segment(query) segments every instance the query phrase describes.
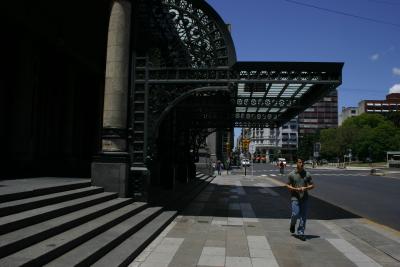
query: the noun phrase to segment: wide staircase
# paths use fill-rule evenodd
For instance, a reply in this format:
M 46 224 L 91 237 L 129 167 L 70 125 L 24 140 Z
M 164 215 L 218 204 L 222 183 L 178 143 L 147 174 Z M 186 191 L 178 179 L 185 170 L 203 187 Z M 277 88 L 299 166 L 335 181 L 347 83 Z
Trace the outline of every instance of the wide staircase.
M 91 186 L 90 180 L 61 184 L 5 194 L 0 195 L 0 266 L 108 266 L 128 266 L 134 259 L 176 216 L 183 203 L 187 203 L 201 191 L 214 177 L 198 174 L 196 182 L 187 186 L 186 191 L 168 198 L 163 206 L 156 206 L 141 202 L 136 202 L 130 198 L 119 198 L 117 193 L 104 192 L 103 188 Z

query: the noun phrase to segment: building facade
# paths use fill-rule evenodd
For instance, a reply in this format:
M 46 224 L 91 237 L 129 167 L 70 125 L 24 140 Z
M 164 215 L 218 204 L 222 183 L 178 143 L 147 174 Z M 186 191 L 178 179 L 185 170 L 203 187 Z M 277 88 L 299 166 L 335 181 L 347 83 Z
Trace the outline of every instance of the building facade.
M 248 135 L 250 139 L 254 144 L 256 149 L 255 155 L 257 156 L 266 157 L 266 161 L 272 161 L 278 157 L 283 157 L 291 161 L 297 150 L 298 146 L 298 121 L 297 117 L 285 124 L 281 127 L 277 128 L 251 128 Z
M 338 94 L 336 89 L 309 108 L 308 108 L 298 116 L 298 128 L 299 138 L 302 139 L 305 135 L 310 134 L 314 134 L 323 129 L 329 128 L 333 128 L 337 127 L 338 123 Z
M 387 95 L 385 100 L 363 100 L 359 102 L 358 111 L 359 114 L 366 113 L 378 113 L 384 114 L 386 113 L 400 111 L 400 93 L 392 93 Z
M 359 108 L 357 107 L 342 107 L 342 111 L 339 116 L 339 120 L 338 123 L 339 127 L 346 119 L 351 117 L 358 116 L 359 114 Z

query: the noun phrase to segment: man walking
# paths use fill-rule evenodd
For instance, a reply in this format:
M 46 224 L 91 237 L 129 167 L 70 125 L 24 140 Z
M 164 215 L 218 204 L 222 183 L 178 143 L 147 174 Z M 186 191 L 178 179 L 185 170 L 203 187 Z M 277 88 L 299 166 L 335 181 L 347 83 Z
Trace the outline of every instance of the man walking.
M 307 214 L 308 196 L 308 190 L 314 189 L 314 185 L 310 173 L 304 169 L 304 160 L 298 157 L 296 164 L 296 169 L 288 175 L 288 180 L 287 187 L 291 193 L 291 206 L 292 210 L 290 224 L 290 232 L 294 234 L 297 220 L 299 218 L 299 224 L 297 230 L 298 238 L 303 241 L 307 240 L 305 239 L 304 233 L 306 225 Z

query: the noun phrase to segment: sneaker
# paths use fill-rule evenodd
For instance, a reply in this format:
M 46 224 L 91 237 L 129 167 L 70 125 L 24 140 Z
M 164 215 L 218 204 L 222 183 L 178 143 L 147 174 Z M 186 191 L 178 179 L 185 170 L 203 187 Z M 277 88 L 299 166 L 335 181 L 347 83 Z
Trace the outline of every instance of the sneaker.
M 295 232 L 295 225 L 291 225 L 290 228 L 290 232 L 293 233 Z

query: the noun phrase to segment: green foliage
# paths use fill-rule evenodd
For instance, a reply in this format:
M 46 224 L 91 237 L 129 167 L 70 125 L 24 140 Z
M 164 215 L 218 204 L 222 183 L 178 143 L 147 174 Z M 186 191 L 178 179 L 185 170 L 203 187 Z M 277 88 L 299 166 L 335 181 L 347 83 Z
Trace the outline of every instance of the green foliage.
M 400 127 L 400 111 L 396 111 L 398 112 L 390 112 L 386 114 L 386 118 L 390 121 L 392 121 L 396 127 Z
M 400 150 L 400 128 L 396 127 L 394 123 L 383 116 L 378 114 L 371 114 L 365 113 L 359 116 L 347 119 L 341 126 L 336 129 L 326 129 L 321 131 L 321 153 L 323 157 L 329 158 L 333 158 L 337 157 L 342 158 L 351 148 L 353 156 L 355 156 L 362 161 L 369 157 L 374 161 L 385 160 L 386 155 L 386 151 L 395 150 Z
M 320 137 L 319 138 L 319 133 L 315 133 L 317 134 L 308 134 L 304 136 L 299 144 L 298 153 L 298 157 L 300 157 L 305 160 L 313 158 L 313 155 L 314 143 L 318 142 Z

